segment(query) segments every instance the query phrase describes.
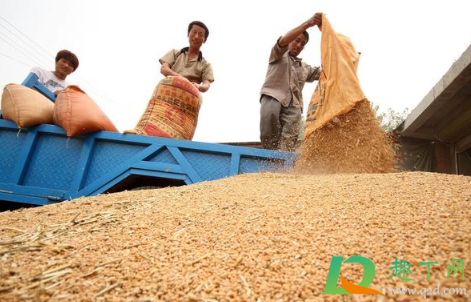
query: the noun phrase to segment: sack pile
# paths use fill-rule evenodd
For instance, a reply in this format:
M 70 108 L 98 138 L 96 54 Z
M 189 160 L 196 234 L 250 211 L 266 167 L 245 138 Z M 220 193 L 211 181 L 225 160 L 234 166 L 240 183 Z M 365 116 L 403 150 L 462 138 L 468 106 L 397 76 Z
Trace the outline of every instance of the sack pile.
M 77 86 L 70 85 L 60 93 L 54 103 L 37 91 L 21 85 L 15 84 L 9 84 L 4 87 L 2 96 L 1 107 L 2 114 L 4 119 L 13 121 L 21 128 L 34 126 L 42 124 L 54 124 L 60 126 L 67 132 L 67 136 L 74 136 L 102 130 L 106 131 L 119 132 L 111 121 L 88 95 Z

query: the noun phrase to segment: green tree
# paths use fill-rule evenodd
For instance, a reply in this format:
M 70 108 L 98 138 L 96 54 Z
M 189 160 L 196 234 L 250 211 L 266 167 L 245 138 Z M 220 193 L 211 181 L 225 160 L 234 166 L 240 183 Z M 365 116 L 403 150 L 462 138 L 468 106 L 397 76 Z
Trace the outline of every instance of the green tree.
M 379 105 L 372 104 L 371 102 L 371 106 L 374 111 L 382 129 L 387 133 L 396 130 L 406 119 L 410 112 L 408 108 L 406 108 L 401 112 L 396 111 L 392 108 L 388 108 L 386 112 L 379 112 Z

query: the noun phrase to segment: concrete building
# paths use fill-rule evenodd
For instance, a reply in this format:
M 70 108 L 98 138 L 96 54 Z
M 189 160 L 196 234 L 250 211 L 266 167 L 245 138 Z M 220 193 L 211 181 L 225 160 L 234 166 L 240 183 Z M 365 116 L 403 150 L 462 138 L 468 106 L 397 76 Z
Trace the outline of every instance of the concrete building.
M 468 48 L 405 120 L 401 134 L 401 149 L 404 167 L 410 170 L 416 170 L 471 175 L 471 44 Z

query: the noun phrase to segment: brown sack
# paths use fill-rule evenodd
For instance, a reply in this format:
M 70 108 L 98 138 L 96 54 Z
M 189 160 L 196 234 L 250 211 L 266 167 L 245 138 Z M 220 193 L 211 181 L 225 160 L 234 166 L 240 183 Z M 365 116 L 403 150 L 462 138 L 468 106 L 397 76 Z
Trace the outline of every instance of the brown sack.
M 126 131 L 124 133 L 130 133 L 160 137 L 174 138 L 188 140 L 192 140 L 197 124 L 198 116 L 202 101 L 201 94 L 195 86 L 185 78 L 181 77 L 168 77 L 161 80 L 155 89 L 144 113 L 134 130 Z
M 111 121 L 91 98 L 77 86 L 71 85 L 62 91 L 57 98 L 54 108 L 53 120 L 55 124 L 62 127 L 67 132 L 67 136 L 73 136 L 102 130 L 106 131 L 119 132 Z
M 308 110 L 307 117 L 307 121 L 304 136 L 306 138 L 317 129 L 322 127 L 331 122 L 333 118 L 348 112 L 359 102 L 366 99 L 359 84 L 356 72 L 360 55 L 355 49 L 349 38 L 335 32 L 333 28 L 325 16 L 323 14 L 322 21 L 321 56 L 322 70 L 318 85 L 311 99 Z
M 50 100 L 38 92 L 30 88 L 16 84 L 9 84 L 4 87 L 2 96 L 1 107 L 3 118 L 15 122 L 20 128 L 33 126 L 41 124 L 52 124 L 53 118 L 54 103 Z

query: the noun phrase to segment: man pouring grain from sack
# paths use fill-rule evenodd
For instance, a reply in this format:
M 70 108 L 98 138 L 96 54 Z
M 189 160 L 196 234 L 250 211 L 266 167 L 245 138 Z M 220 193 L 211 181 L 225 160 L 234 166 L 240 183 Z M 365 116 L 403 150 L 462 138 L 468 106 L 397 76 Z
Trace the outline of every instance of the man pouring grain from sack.
M 316 13 L 316 14 L 278 39 L 271 51 L 269 59 L 269 64 L 265 80 L 261 90 L 261 94 L 260 101 L 261 105 L 260 114 L 260 135 L 262 147 L 266 149 L 278 149 L 286 151 L 294 151 L 300 131 L 303 103 L 302 90 L 304 86 L 305 82 L 312 82 L 319 79 L 320 73 L 320 67 L 312 67 L 304 62 L 298 57 L 309 40 L 309 35 L 307 29 L 314 26 L 321 28 L 322 22 L 322 13 Z

